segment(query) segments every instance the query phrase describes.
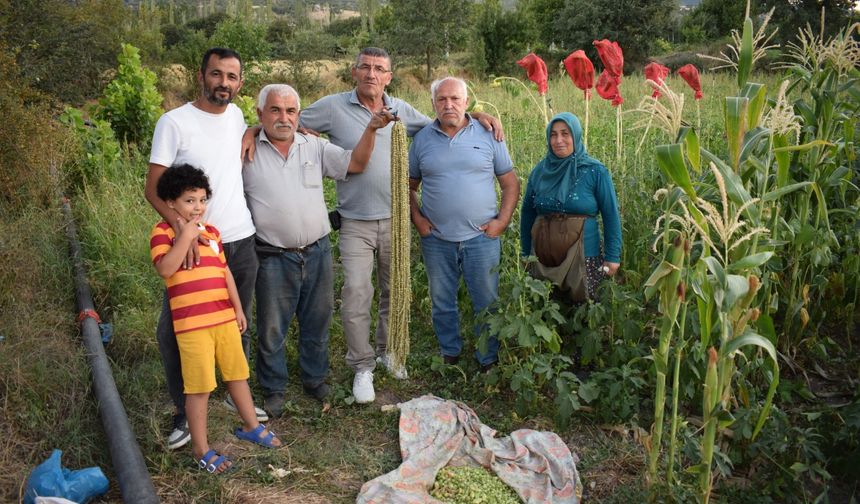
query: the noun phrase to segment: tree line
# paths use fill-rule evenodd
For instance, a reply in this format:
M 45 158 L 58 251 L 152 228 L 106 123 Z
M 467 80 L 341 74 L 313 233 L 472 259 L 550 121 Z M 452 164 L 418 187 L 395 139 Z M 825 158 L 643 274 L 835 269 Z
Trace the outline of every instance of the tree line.
M 721 49 L 731 30 L 741 25 L 747 0 L 704 0 L 694 8 L 681 10 L 678 0 L 519 0 L 507 9 L 500 0 L 389 0 L 361 0 L 355 3 L 360 15 L 340 20 L 333 14 L 347 6 L 343 2 L 325 4 L 333 18 L 316 24 L 307 16 L 313 7 L 310 1 L 237 0 L 215 1 L 147 0 L 127 4 L 121 0 L 85 0 L 70 2 L 63 0 L 0 0 L 0 35 L 14 55 L 22 75 L 38 89 L 75 104 L 98 96 L 106 83 L 105 72 L 115 66 L 122 41 L 139 48 L 145 64 L 153 67 L 175 62 L 193 68 L 195 57 L 212 44 L 230 45 L 251 62 L 284 59 L 296 63 L 292 77 L 299 77 L 308 62 L 354 54 L 357 48 L 370 45 L 386 47 L 398 60 L 424 65 L 426 77 L 455 54 L 463 56 L 456 61 L 475 77 L 516 73 L 515 61 L 531 50 L 539 54 L 552 66 L 574 50 L 584 48 L 593 61 L 598 60 L 591 41 L 604 38 L 617 41 L 624 50 L 627 71 L 639 69 L 652 57 L 686 50 L 691 53 Z M 751 16 L 761 16 L 774 8 L 772 25 L 778 26 L 777 44 L 794 38 L 798 29 L 810 25 L 819 30 L 824 8 L 824 35 L 833 34 L 858 16 L 851 0 L 750 0 Z

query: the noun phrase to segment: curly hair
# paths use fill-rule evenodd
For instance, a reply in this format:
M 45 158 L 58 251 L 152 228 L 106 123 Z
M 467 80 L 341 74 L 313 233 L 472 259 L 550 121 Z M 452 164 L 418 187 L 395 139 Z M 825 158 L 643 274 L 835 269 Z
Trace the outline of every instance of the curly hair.
M 159 198 L 165 201 L 178 199 L 186 190 L 203 189 L 206 191 L 207 198 L 211 198 L 212 193 L 208 178 L 203 171 L 188 164 L 182 164 L 173 166 L 164 171 L 157 183 L 156 191 Z

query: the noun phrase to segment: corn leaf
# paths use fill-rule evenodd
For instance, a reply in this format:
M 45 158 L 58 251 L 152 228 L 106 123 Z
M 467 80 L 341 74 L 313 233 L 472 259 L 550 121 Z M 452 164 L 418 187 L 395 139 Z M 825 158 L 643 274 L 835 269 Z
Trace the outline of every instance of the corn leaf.
M 755 324 L 760 334 L 761 334 L 766 338 L 775 346 L 777 341 L 777 335 L 774 323 L 772 317 L 766 313 L 761 313 Z
M 767 102 L 766 91 L 766 85 L 758 83 L 746 83 L 740 93 L 740 95 L 746 97 L 751 101 L 748 110 L 747 123 L 749 128 L 756 128 L 760 123 L 764 108 Z
M 726 185 L 727 194 L 731 200 L 737 204 L 742 204 L 751 199 L 751 197 L 742 182 L 739 176 L 721 159 L 706 149 L 701 149 L 702 154 L 708 161 L 713 162 L 723 177 Z
M 750 255 L 733 262 L 729 265 L 728 270 L 732 272 L 737 272 L 760 266 L 767 262 L 772 257 L 774 253 L 773 251 L 768 251 Z
M 739 299 L 742 299 L 749 291 L 749 280 L 744 276 L 733 274 L 726 275 L 726 285 L 727 287 L 724 307 L 727 311 L 732 309 Z
M 779 380 L 779 370 L 775 347 L 771 341 L 764 337 L 748 329 L 743 335 L 730 341 L 726 346 L 726 354 L 729 354 L 742 348 L 749 345 L 756 346 L 762 349 L 769 355 L 772 368 L 771 370 L 772 374 L 769 378 L 770 383 L 763 407 L 752 436 L 753 440 L 757 436 L 769 415 L 773 399 Z
M 683 189 L 691 199 L 696 199 L 696 193 L 694 189 L 683 157 L 681 144 L 657 145 L 656 152 L 659 166 L 668 179 L 672 181 Z
M 716 279 L 719 286 L 725 289 L 726 283 L 726 274 L 724 269 L 717 259 L 716 257 L 710 256 L 701 259 L 705 264 L 710 272 L 713 274 Z
M 760 126 L 748 131 L 747 132 L 744 137 L 739 159 L 739 162 L 742 163 L 749 158 L 750 155 L 763 139 L 769 138 L 770 130 L 767 128 Z
M 845 140 L 845 148 L 846 156 L 849 161 L 854 161 L 857 155 L 856 152 L 853 139 L 855 138 L 855 121 L 844 121 L 843 126 L 843 137 Z M 855 96 L 855 102 L 860 102 L 860 93 Z
M 777 362 L 777 356 L 775 346 L 765 337 L 752 331 L 751 329 L 747 329 L 742 335 L 731 340 L 726 344 L 725 355 L 729 355 L 748 345 L 756 346 L 764 350 L 774 362 Z
M 819 184 L 813 182 L 812 188 L 818 202 L 818 219 L 825 223 L 825 228 L 829 231 L 831 228 L 829 221 L 828 208 L 827 201 Z
M 660 288 L 663 279 L 670 274 L 679 269 L 669 262 L 665 260 L 658 265 L 644 284 L 646 288 L 645 291 L 646 299 L 650 299 Z
M 733 170 L 737 172 L 739 167 L 740 155 L 744 137 L 747 129 L 746 122 L 749 99 L 745 97 L 726 97 L 724 111 L 725 126 L 728 148 Z
M 774 150 L 773 150 L 777 163 L 777 187 L 780 188 L 784 187 L 788 184 L 790 163 L 791 155 L 786 150 L 779 150 L 780 148 L 784 148 L 789 146 L 788 140 L 785 135 L 779 134 L 774 134 L 773 139 Z
M 779 371 L 777 362 L 775 361 L 771 361 L 772 367 L 772 376 L 764 404 L 752 436 L 753 441 L 757 436 L 763 427 L 765 422 L 769 416 L 773 402 L 773 398 L 777 389 L 779 382 Z
M 743 88 L 747 81 L 752 70 L 753 58 L 753 26 L 751 18 L 747 17 L 744 22 L 741 43 L 739 49 L 738 72 L 738 89 Z
M 781 188 L 769 192 L 762 196 L 762 201 L 767 202 L 776 200 L 780 198 L 785 195 L 808 186 L 814 183 L 810 181 L 805 181 L 797 183 L 781 187 Z
M 776 152 L 805 151 L 817 146 L 829 146 L 831 147 L 835 145 L 822 139 L 818 139 L 801 145 L 791 145 L 782 147 L 778 147 L 774 148 L 775 153 Z
M 680 129 L 678 142 L 684 141 L 686 157 L 697 174 L 701 172 L 701 159 L 700 144 L 698 135 L 692 127 L 685 126 Z

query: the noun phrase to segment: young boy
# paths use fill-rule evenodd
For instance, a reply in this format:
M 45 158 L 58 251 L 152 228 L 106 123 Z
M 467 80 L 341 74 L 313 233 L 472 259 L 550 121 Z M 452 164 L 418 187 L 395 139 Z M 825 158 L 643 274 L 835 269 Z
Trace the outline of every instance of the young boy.
M 165 280 L 179 349 L 186 402 L 186 412 L 192 443 L 193 454 L 200 467 L 212 473 L 222 473 L 233 464 L 228 458 L 209 448 L 207 437 L 207 412 L 209 393 L 216 388 L 215 369 L 216 362 L 243 421 L 243 426 L 236 429 L 235 435 L 241 439 L 272 448 L 281 446 L 280 440 L 257 421 L 248 382 L 249 370 L 243 353 L 240 334 L 247 326 L 232 274 L 227 266 L 219 231 L 202 221 L 211 192 L 209 181 L 202 170 L 183 164 L 166 169 L 157 184 L 157 195 L 178 215 L 175 225 L 161 220 L 154 228 L 150 238 L 151 257 L 157 271 Z M 191 269 L 181 268 L 189 246 L 202 236 L 209 244 L 200 246 L 200 263 Z

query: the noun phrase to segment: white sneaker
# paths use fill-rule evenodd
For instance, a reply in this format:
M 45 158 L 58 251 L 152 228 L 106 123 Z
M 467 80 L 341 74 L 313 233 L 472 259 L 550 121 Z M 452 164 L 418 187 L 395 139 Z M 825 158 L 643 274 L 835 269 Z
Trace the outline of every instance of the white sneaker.
M 187 420 L 184 414 L 177 414 L 173 416 L 173 427 L 172 431 L 168 437 L 168 449 L 173 450 L 177 449 L 188 443 L 191 439 L 190 433 Z
M 397 365 L 393 364 L 391 355 L 387 353 L 376 358 L 376 362 L 381 365 L 394 377 L 399 380 L 403 380 L 408 379 L 408 373 L 404 364 Z
M 260 408 L 255 405 L 254 407 L 256 416 L 258 422 L 265 422 L 269 420 L 269 416 L 264 410 Z M 223 403 L 227 408 L 234 412 L 239 412 L 231 396 L 228 393 Z
M 373 386 L 373 373 L 369 370 L 356 372 L 353 383 L 353 395 L 357 404 L 365 404 L 373 402 L 375 399 L 375 392 Z

